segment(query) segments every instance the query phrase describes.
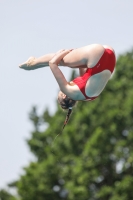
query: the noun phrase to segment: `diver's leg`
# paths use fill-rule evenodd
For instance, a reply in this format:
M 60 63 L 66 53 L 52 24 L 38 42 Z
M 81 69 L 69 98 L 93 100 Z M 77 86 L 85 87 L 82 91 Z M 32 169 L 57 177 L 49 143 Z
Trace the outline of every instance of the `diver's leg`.
M 82 68 L 91 67 L 95 66 L 95 62 L 96 64 L 103 53 L 104 52 L 103 48 L 104 49 L 101 45 L 89 45 L 84 47 L 78 48 L 73 50 L 69 53 L 60 61 L 59 66 L 67 66 L 73 68 L 80 68 L 80 65 Z M 49 62 L 53 57 L 56 53 L 50 53 L 52 54 L 47 54 L 41 57 L 37 58 L 32 57 L 28 59 L 28 61 L 20 65 L 20 69 L 21 68 L 28 70 L 31 70 L 47 66 L 49 66 Z
M 76 49 L 72 51 L 72 53 L 70 52 L 68 56 L 68 54 L 60 61 L 59 66 L 67 66 L 73 68 L 79 68 L 79 66 L 81 66 L 85 68 L 87 67 L 86 64 L 86 60 L 84 59 L 82 59 L 82 50 L 78 50 Z M 32 57 L 31 57 L 25 62 L 18 66 L 21 68 L 27 70 L 32 70 L 44 67 L 49 66 L 49 62 L 53 57 L 56 53 L 50 53 L 52 54 L 47 54 L 38 58 Z
M 44 67 L 49 66 L 49 62 L 53 57 L 55 54 L 56 53 L 50 53 L 52 54 L 47 54 L 38 58 L 32 57 L 31 57 L 24 63 L 18 66 L 21 68 L 27 70 L 32 70 Z
M 74 68 L 78 66 L 80 68 L 82 66 L 90 68 L 94 67 L 100 59 L 103 54 L 105 50 L 105 48 L 101 45 L 97 44 L 94 44 L 90 45 L 76 49 L 67 54 L 63 59 L 63 63 L 64 62 L 66 66 L 68 66 L 72 68 Z

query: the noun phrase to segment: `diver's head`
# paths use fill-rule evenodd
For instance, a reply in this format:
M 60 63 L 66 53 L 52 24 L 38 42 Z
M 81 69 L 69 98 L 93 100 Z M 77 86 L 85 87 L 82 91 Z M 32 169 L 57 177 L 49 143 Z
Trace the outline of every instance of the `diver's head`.
M 68 122 L 69 119 L 72 112 L 72 108 L 76 103 L 76 101 L 71 99 L 64 94 L 64 93 L 60 91 L 58 94 L 58 101 L 62 109 L 67 110 L 68 110 L 67 113 L 66 118 L 64 122 L 64 124 L 62 130 L 63 130 Z
M 64 93 L 60 91 L 58 94 L 58 103 L 60 104 L 61 108 L 65 110 L 69 109 L 73 109 L 72 108 L 76 103 L 76 101 L 71 99 L 64 94 Z

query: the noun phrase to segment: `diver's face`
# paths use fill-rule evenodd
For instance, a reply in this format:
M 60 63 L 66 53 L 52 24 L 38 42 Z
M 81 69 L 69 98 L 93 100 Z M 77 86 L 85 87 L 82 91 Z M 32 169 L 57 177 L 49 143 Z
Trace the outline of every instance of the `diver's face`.
M 59 91 L 58 96 L 58 101 L 61 102 L 64 98 L 65 100 L 66 96 L 63 92 Z

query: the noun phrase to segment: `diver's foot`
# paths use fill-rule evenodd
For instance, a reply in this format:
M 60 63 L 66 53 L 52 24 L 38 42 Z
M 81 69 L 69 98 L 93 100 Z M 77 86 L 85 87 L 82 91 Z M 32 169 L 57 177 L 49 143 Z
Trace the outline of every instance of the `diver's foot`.
M 21 68 L 27 70 L 32 70 L 37 68 L 34 66 L 35 62 L 33 61 L 35 61 L 35 57 L 30 57 L 28 60 L 20 65 L 18 66 Z

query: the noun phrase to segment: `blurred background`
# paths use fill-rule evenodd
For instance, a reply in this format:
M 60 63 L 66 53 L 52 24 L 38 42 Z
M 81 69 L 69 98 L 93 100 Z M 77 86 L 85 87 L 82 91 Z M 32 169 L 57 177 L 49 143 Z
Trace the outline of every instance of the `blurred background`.
M 0 54 L 0 67 L 1 71 L 0 76 L 0 128 L 0 188 L 5 188 L 8 183 L 17 180 L 22 172 L 22 168 L 35 158 L 30 152 L 25 140 L 31 137 L 29 133 L 34 129 L 29 120 L 29 114 L 33 106 L 37 106 L 38 113 L 40 113 L 47 108 L 52 116 L 56 110 L 56 98 L 58 90 L 58 86 L 49 68 L 49 67 L 31 71 L 26 71 L 18 68 L 19 64 L 25 61 L 31 56 L 39 57 L 47 53 L 52 53 L 64 48 L 75 48 L 94 43 L 106 44 L 112 46 L 115 50 L 117 57 L 133 47 L 133 28 L 132 24 L 133 14 L 132 10 L 133 6 L 133 2 L 129 0 L 125 1 L 117 0 L 108 1 L 104 0 L 96 1 L 98 0 L 82 0 L 69 0 L 65 1 L 59 0 L 11 0 L 0 0 Z M 72 71 L 68 68 L 61 68 L 67 79 L 69 79 Z

